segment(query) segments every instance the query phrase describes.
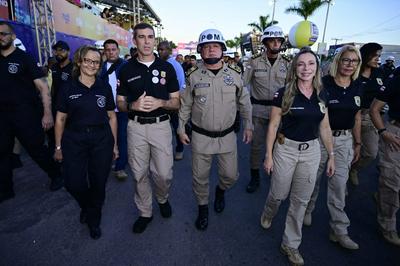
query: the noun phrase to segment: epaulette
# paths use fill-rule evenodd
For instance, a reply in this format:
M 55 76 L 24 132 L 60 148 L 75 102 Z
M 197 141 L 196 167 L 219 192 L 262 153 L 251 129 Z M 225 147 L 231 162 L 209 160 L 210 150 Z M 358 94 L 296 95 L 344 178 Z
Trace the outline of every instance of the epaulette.
M 193 67 L 189 69 L 186 73 L 186 77 L 188 77 L 199 68 L 197 66 L 193 66 Z
M 233 70 L 239 74 L 241 73 L 241 68 L 239 66 L 232 64 L 228 64 L 228 68 L 232 69 Z
M 259 53 L 254 55 L 250 58 L 254 59 L 262 56 L 262 55 L 263 54 Z
M 291 59 L 288 55 L 284 54 L 282 54 L 282 58 L 287 61 L 290 62 L 291 60 Z

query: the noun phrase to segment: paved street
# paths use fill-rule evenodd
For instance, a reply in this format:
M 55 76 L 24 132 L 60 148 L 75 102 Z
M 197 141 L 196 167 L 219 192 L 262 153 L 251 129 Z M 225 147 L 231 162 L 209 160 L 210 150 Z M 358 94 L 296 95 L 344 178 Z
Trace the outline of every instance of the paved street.
M 173 209 L 173 216 L 167 220 L 160 216 L 157 204 L 154 204 L 154 218 L 146 231 L 140 235 L 132 234 L 132 225 L 138 214 L 133 202 L 133 184 L 132 175 L 126 182 L 118 182 L 112 175 L 109 179 L 102 221 L 103 236 L 98 240 L 91 240 L 87 227 L 80 224 L 78 206 L 64 189 L 56 192 L 49 192 L 47 188 L 48 181 L 45 175 L 31 160 L 27 155 L 23 156 L 24 167 L 15 171 L 15 188 L 17 196 L 13 199 L 0 204 L 0 265 L 134 265 L 288 265 L 286 257 L 279 252 L 280 245 L 288 203 L 283 204 L 269 231 L 262 229 L 258 222 L 266 198 L 270 180 L 263 176 L 261 189 L 253 194 L 245 193 L 245 187 L 248 181 L 248 146 L 240 144 L 239 149 L 240 179 L 233 189 L 226 194 L 226 210 L 221 214 L 216 214 L 212 207 L 217 176 L 214 171 L 211 180 L 211 193 L 209 227 L 207 231 L 201 233 L 194 228 L 194 221 L 197 215 L 197 208 L 191 188 L 190 150 L 186 148 L 184 161 L 174 163 L 174 178 L 170 199 Z M 328 240 L 329 225 L 326 204 L 326 181 L 323 182 L 320 196 L 313 218 L 313 225 L 309 228 L 303 228 L 303 242 L 300 249 L 307 265 L 400 265 L 400 249 L 384 242 L 377 229 L 375 204 L 372 196 L 377 184 L 377 171 L 373 164 L 361 174 L 360 186 L 356 188 L 349 187 L 349 195 L 347 199 L 347 212 L 351 220 L 350 235 L 360 246 L 360 250 L 352 252 L 344 249 Z

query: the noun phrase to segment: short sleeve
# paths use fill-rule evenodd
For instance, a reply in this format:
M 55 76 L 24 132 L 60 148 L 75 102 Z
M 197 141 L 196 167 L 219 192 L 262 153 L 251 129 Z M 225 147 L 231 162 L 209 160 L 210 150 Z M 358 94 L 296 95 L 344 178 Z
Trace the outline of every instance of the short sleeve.
M 111 111 L 115 109 L 116 108 L 114 99 L 111 86 L 107 83 L 104 83 L 106 92 L 106 109 L 107 111 Z
M 167 68 L 168 74 L 167 87 L 168 93 L 173 93 L 179 91 L 179 85 L 177 77 L 175 70 L 171 64 L 169 63 L 168 62 Z
M 66 83 L 61 85 L 58 95 L 57 94 L 56 110 L 63 113 L 68 113 L 68 94 L 67 96 L 68 87 L 72 84 L 69 82 Z
M 127 86 L 127 81 L 125 77 L 125 74 L 128 64 L 125 64 L 121 69 L 117 77 L 117 95 L 123 96 L 127 96 L 128 95 Z
M 33 58 L 33 57 L 26 55 L 25 57 L 25 61 L 27 72 L 32 80 L 35 80 L 40 78 L 45 77 L 45 75 L 44 71 L 40 68 L 38 67 L 37 63 Z
M 285 88 L 286 87 L 284 87 L 280 89 L 276 92 L 275 92 L 272 102 L 272 106 L 274 106 L 280 108 L 282 107 L 282 99 L 284 94 Z
M 400 86 L 400 76 L 398 76 L 388 82 L 387 87 L 383 86 L 381 86 L 375 98 L 386 103 L 390 101 L 392 97 L 394 97 L 394 90 Z

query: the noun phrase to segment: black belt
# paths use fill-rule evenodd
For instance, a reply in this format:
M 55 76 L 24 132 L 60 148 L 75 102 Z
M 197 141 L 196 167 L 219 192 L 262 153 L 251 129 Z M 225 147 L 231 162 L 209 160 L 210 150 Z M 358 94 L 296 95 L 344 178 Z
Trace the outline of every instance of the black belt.
M 256 104 L 268 106 L 271 106 L 273 102 L 272 100 L 259 100 L 255 99 L 252 95 L 250 98 L 252 104 Z
M 337 137 L 341 136 L 342 135 L 352 134 L 351 133 L 351 131 L 347 129 L 345 130 L 332 130 L 332 136 Z
M 234 131 L 235 125 L 233 125 L 227 129 L 226 129 L 222 131 L 209 131 L 205 129 L 199 127 L 192 123 L 192 130 L 198 133 L 212 138 L 216 138 L 223 137 L 230 133 Z
M 82 126 L 74 125 L 70 125 L 65 128 L 68 130 L 78 132 L 91 132 L 103 130 L 110 126 L 108 125 L 110 124 L 101 124 L 97 125 Z
M 165 121 L 169 119 L 169 115 L 167 114 L 162 115 L 157 117 L 142 117 L 137 115 L 129 114 L 129 119 L 130 119 L 141 124 L 148 124 L 159 123 Z

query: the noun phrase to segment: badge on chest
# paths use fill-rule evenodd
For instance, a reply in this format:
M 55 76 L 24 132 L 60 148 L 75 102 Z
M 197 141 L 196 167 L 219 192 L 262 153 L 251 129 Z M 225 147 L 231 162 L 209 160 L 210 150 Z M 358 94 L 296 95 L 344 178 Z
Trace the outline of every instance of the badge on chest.
M 225 84 L 229 86 L 231 86 L 234 82 L 234 81 L 233 77 L 232 77 L 228 75 L 227 75 L 223 77 L 224 81 Z

